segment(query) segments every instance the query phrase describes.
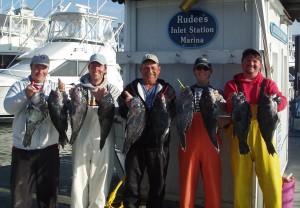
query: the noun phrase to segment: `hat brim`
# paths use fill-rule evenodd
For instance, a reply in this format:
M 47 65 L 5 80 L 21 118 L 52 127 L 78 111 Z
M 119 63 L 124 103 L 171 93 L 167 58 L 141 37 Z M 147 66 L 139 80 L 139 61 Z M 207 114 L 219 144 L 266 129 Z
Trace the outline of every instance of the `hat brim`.
M 194 69 L 200 66 L 204 66 L 210 69 L 210 66 L 208 64 L 202 63 L 200 63 L 196 65 L 195 64 Z
M 141 62 L 143 63 L 147 61 L 151 61 L 157 63 L 159 63 L 155 60 L 151 59 L 145 59 Z
M 34 65 L 32 64 L 37 65 L 45 65 L 43 66 L 49 67 L 51 65 L 47 63 L 38 63 L 32 62 L 31 65 Z
M 261 58 L 261 53 L 257 50 L 250 48 L 251 49 L 247 49 L 243 51 L 242 56 L 244 57 L 248 55 L 259 55 Z

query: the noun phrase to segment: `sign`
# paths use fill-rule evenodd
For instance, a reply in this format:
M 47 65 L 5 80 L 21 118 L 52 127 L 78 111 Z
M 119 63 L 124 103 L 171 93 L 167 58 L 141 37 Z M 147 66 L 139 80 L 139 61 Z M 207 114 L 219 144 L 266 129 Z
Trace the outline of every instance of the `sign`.
M 278 27 L 275 23 L 271 22 L 270 25 L 270 32 L 272 35 L 273 36 L 285 44 L 287 44 L 288 40 L 287 34 Z
M 214 16 L 208 12 L 200 9 L 190 10 L 187 12 L 181 12 L 176 14 L 170 21 L 168 27 L 168 32 L 169 36 L 174 43 L 182 47 L 187 48 L 197 48 L 205 46 L 212 42 L 215 38 L 217 34 L 218 28 L 217 22 Z

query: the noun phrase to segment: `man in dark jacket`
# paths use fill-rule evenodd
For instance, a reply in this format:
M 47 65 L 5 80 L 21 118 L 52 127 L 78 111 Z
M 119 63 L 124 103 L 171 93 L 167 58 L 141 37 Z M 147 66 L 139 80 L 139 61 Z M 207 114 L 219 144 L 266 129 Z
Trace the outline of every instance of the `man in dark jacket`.
M 148 194 L 147 207 L 158 208 L 162 207 L 162 203 L 165 195 L 165 180 L 167 172 L 169 157 L 170 125 L 171 121 L 175 116 L 175 102 L 176 96 L 173 87 L 162 79 L 158 79 L 161 69 L 158 59 L 154 54 L 146 54 L 143 58 L 140 70 L 142 79 L 136 79 L 131 83 L 127 85 L 119 98 L 119 105 L 120 115 L 127 120 L 127 135 L 124 146 L 124 152 L 126 153 L 125 168 L 125 184 L 123 204 L 125 208 L 130 207 L 139 207 L 140 203 L 140 187 L 146 166 L 149 179 L 149 190 Z M 140 121 L 138 125 L 131 123 L 129 117 L 131 113 L 133 100 L 139 100 L 141 104 L 140 108 L 145 110 L 137 117 Z M 140 127 L 142 129 L 136 139 L 129 138 L 128 132 Z

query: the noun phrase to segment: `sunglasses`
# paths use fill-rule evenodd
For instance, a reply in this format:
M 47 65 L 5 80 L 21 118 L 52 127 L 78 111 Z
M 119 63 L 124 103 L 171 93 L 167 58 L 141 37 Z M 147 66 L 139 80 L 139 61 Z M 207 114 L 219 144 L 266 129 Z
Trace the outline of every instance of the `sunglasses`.
M 195 68 L 195 70 L 199 70 L 200 72 L 200 70 L 209 71 L 210 69 L 210 68 L 203 66 L 199 66 Z

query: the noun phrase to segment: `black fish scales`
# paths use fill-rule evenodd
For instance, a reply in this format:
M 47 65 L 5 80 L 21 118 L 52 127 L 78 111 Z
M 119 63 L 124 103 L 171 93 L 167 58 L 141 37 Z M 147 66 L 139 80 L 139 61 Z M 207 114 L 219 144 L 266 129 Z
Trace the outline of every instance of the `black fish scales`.
M 48 107 L 46 100 L 46 97 L 44 93 L 40 91 L 39 91 L 35 93 L 31 99 L 31 100 L 27 107 L 26 112 L 26 130 L 23 141 L 23 145 L 26 147 L 31 145 L 31 142 L 32 136 L 36 129 L 39 128 L 40 124 L 47 118 L 49 114 Z
M 134 96 L 131 101 L 127 117 L 126 124 L 125 140 L 123 150 L 124 153 L 127 153 L 131 145 L 132 144 L 139 138 L 144 130 L 146 122 L 146 110 L 144 105 L 142 101 L 139 96 Z
M 274 147 L 272 142 L 274 134 L 275 131 L 279 122 L 279 118 L 277 110 L 277 103 L 274 98 L 276 97 L 276 95 L 268 96 L 263 93 L 263 94 L 259 99 L 257 111 L 257 119 L 259 128 L 262 136 L 266 144 L 269 154 L 273 155 L 276 151 Z
M 75 141 L 84 122 L 87 112 L 87 101 L 85 96 L 84 95 L 83 90 L 74 89 L 74 92 L 70 95 L 71 99 L 69 110 L 69 112 L 71 124 L 72 131 L 70 141 L 71 146 Z
M 158 149 L 159 153 L 162 153 L 163 149 L 164 143 L 169 132 L 169 130 L 171 123 L 171 117 L 167 107 L 167 96 L 163 93 L 158 93 L 154 101 L 152 108 L 152 112 L 151 112 L 154 129 L 155 136 L 156 138 L 156 142 Z
M 179 136 L 181 147 L 185 152 L 186 148 L 186 134 L 190 127 L 192 121 L 194 110 L 193 112 L 194 107 L 193 94 L 189 86 L 185 86 L 185 87 L 181 92 L 179 97 L 176 102 L 176 107 L 177 117 L 176 122 L 177 120 L 177 131 Z
M 64 147 L 68 142 L 67 129 L 68 131 L 68 108 L 67 103 L 64 102 L 63 96 L 61 92 L 54 90 L 52 90 L 49 95 L 48 100 L 48 104 L 49 114 L 52 122 L 59 134 L 59 143 L 64 149 Z
M 252 116 L 250 106 L 246 99 L 245 94 L 244 96 L 243 92 L 239 92 L 238 94 L 234 93 L 231 98 L 232 100 L 232 111 L 231 116 L 233 124 L 233 136 L 237 135 L 239 142 L 239 150 L 240 154 L 247 154 L 250 150 L 250 149 L 247 143 L 247 139 L 250 127 L 251 119 Z
M 100 126 L 101 131 L 100 146 L 100 151 L 104 147 L 106 139 L 110 132 L 111 128 L 113 124 L 115 113 L 115 109 L 114 100 L 111 94 L 110 93 L 106 93 L 101 99 L 99 103 L 98 111 L 98 115 Z
M 200 109 L 202 116 L 204 125 L 213 144 L 215 148 L 218 152 L 220 151 L 216 135 L 218 126 L 219 112 L 219 105 L 216 103 L 216 99 L 214 95 L 213 90 L 211 87 L 206 87 L 202 89 L 201 97 L 199 103 Z

